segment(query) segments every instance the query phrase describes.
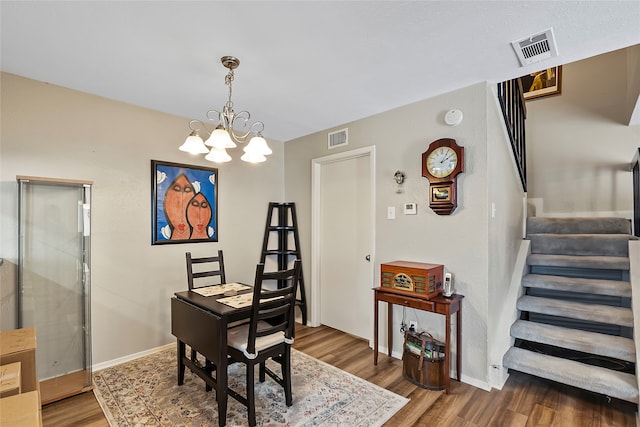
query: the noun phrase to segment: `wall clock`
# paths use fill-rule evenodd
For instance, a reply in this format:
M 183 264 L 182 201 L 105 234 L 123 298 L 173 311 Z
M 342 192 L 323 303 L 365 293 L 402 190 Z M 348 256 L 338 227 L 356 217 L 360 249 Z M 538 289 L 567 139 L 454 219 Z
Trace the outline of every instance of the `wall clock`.
M 429 194 L 429 206 L 437 215 L 449 215 L 457 208 L 457 175 L 464 171 L 464 147 L 458 146 L 454 139 L 444 138 L 432 142 L 427 149 L 422 155 L 422 176 L 428 179 L 430 183 Z

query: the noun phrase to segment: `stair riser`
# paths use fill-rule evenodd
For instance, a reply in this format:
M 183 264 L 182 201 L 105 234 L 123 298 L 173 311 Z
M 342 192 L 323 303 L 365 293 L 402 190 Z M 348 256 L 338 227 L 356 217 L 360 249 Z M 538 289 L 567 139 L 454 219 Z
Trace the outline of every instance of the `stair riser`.
M 627 338 L 631 338 L 633 335 L 633 329 L 629 327 L 618 325 L 571 318 L 547 315 L 539 313 L 532 312 L 527 314 L 528 321 L 546 324 L 555 326 L 568 328 L 577 330 L 603 334 Z
M 566 301 L 570 301 L 593 304 L 604 305 L 615 307 L 620 307 L 631 308 L 631 299 L 627 297 L 605 295 L 601 295 L 590 293 L 571 292 L 553 289 L 535 288 L 529 288 L 527 291 L 527 295 Z
M 628 236 L 599 236 L 595 235 L 579 236 L 545 235 L 543 234 L 528 235 L 531 242 L 531 252 L 538 254 L 574 255 L 581 256 L 612 256 L 627 257 L 629 240 Z
M 585 269 L 569 267 L 560 267 L 540 265 L 530 265 L 530 274 L 534 274 L 559 276 L 578 278 L 586 278 L 607 280 L 628 281 L 629 279 L 629 271 L 606 269 Z

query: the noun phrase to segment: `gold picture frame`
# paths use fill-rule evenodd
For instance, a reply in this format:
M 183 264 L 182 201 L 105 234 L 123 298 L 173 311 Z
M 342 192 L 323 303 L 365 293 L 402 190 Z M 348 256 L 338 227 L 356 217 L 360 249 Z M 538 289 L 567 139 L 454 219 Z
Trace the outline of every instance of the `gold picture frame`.
M 520 78 L 522 82 L 523 94 L 525 100 L 535 99 L 542 97 L 561 94 L 562 74 L 562 66 L 557 66 L 531 73 Z

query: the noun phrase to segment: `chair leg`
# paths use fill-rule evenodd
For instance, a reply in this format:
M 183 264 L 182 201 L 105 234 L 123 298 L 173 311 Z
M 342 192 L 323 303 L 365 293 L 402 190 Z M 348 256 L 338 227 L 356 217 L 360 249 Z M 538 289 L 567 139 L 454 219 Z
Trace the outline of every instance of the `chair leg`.
M 209 374 L 212 378 L 213 376 L 213 372 L 218 368 L 212 362 L 205 358 L 205 369 Z M 207 382 L 205 388 L 206 392 L 211 392 L 212 388 Z
M 290 345 L 286 345 L 281 365 L 282 374 L 285 396 L 285 401 L 287 406 L 292 406 L 292 392 L 291 369 L 291 354 Z
M 247 363 L 246 366 L 247 372 L 246 379 L 246 390 L 247 402 L 248 416 L 249 426 L 256 426 L 255 398 L 255 372 L 254 365 Z
M 259 366 L 259 380 L 260 382 L 264 382 L 266 377 L 265 375 L 266 373 L 266 366 L 265 362 L 261 362 Z
M 205 363 L 204 367 L 207 372 L 212 376 L 212 373 L 216 368 L 215 364 L 214 364 L 207 359 L 205 357 Z M 194 364 L 199 365 L 200 363 L 198 360 L 197 355 L 197 351 L 193 349 L 191 349 L 191 355 L 190 359 Z M 205 388 L 206 392 L 210 392 L 213 388 L 207 383 L 205 383 Z

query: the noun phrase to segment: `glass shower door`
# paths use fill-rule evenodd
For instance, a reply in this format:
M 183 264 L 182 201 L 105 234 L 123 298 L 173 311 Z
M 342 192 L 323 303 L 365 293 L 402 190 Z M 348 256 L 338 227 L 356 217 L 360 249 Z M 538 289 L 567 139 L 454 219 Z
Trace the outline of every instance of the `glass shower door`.
M 43 404 L 91 389 L 90 292 L 90 202 L 91 182 L 61 181 L 28 177 L 18 177 L 19 189 L 19 222 L 18 327 L 35 327 L 37 343 L 36 352 L 36 371 L 41 384 L 41 395 Z

